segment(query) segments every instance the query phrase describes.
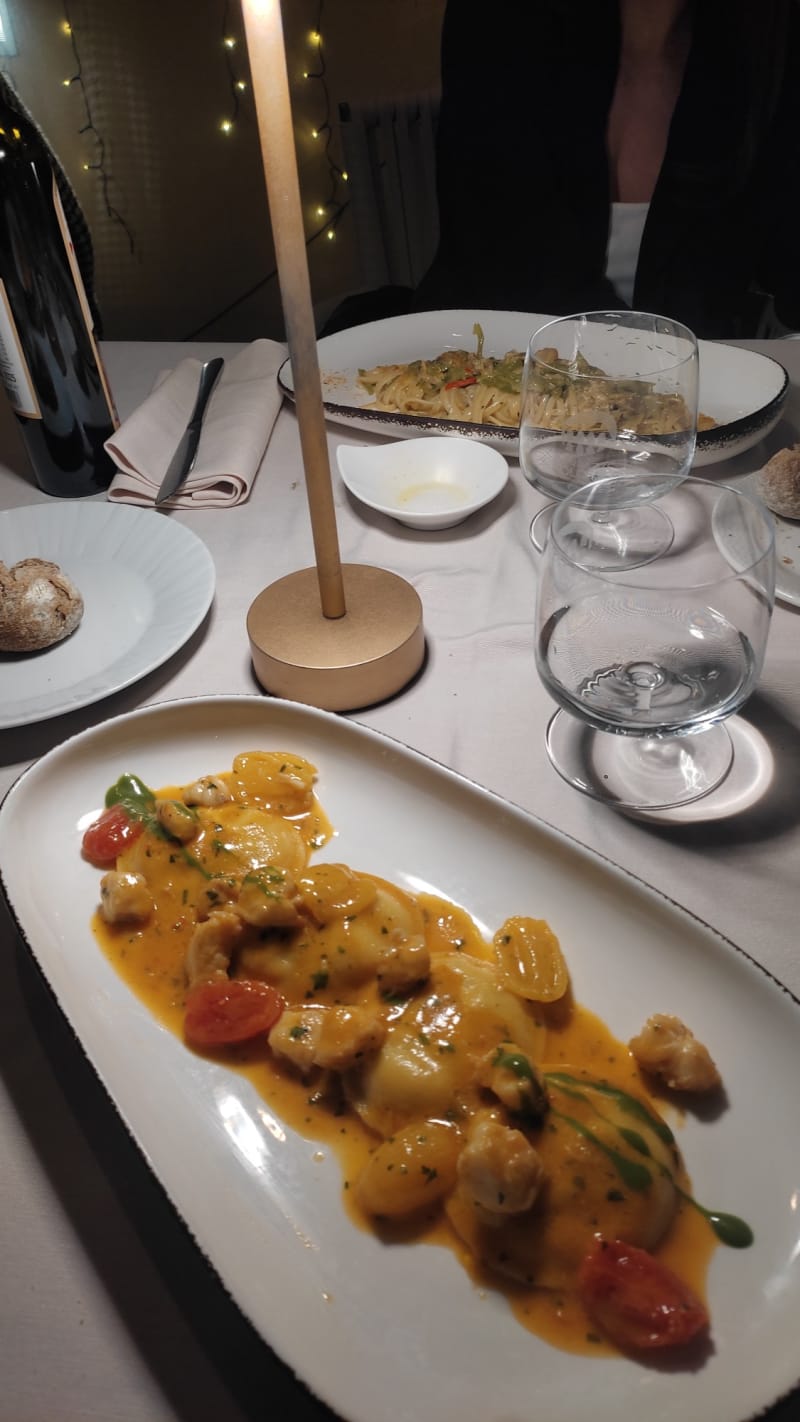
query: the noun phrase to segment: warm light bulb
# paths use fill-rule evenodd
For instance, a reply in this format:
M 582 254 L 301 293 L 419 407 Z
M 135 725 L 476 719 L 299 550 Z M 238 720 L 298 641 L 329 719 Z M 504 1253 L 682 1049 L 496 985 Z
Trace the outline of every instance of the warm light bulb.
M 321 217 L 325 215 L 325 208 L 322 206 L 318 206 L 316 209 L 317 216 Z
M 327 232 L 327 236 L 328 240 L 334 240 L 335 235 L 334 231 L 331 227 Z
M 233 122 L 229 119 L 223 119 L 220 123 L 220 129 L 226 135 L 232 132 L 234 127 Z
M 242 80 L 237 80 L 235 86 L 235 88 L 240 91 L 244 91 L 247 87 L 246 81 Z
M 314 140 L 318 139 L 320 135 L 318 129 L 315 128 L 311 130 L 311 135 Z
M 61 24 L 61 29 L 63 34 L 69 36 L 72 32 L 72 28 L 68 20 L 63 20 Z
M 316 30 L 312 30 L 309 37 L 309 41 L 312 45 L 316 45 L 318 46 L 321 42 L 321 37 L 320 33 Z
M 347 171 L 342 171 L 341 176 L 342 180 L 346 183 L 349 179 L 349 175 Z
M 226 48 L 231 49 L 235 48 L 236 44 L 236 39 L 232 36 L 227 36 L 223 39 L 223 43 Z
M 64 87 L 70 87 L 73 82 L 73 78 L 65 78 L 62 82 Z

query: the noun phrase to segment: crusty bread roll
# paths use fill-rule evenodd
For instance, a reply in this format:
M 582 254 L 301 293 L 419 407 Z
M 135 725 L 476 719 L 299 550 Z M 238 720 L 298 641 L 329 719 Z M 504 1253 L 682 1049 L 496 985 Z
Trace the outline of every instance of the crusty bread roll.
M 64 639 L 76 629 L 83 615 L 84 605 L 82 595 L 69 577 L 54 563 L 35 557 L 22 560 L 9 568 L 0 561 L 0 651 L 19 652 L 41 650 Z
M 762 499 L 772 511 L 783 517 L 800 520 L 800 443 L 783 449 L 774 454 L 760 472 L 756 481 L 759 493 Z

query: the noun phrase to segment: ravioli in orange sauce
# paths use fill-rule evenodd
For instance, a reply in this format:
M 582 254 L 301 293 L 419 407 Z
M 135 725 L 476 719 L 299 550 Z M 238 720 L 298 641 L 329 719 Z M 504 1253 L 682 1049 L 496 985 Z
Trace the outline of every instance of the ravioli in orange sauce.
M 519 1321 L 560 1348 L 591 1353 L 702 1345 L 710 1324 L 703 1299 L 706 1265 L 718 1238 L 741 1246 L 751 1238 L 743 1222 L 705 1210 L 694 1201 L 677 1144 L 632 1053 L 593 1014 L 573 1001 L 567 962 L 552 926 L 535 917 L 509 916 L 488 942 L 464 908 L 430 894 L 416 894 L 351 866 L 312 857 L 330 840 L 333 830 L 315 794 L 316 767 L 294 754 L 271 750 L 241 753 L 230 770 L 206 775 L 192 785 L 153 790 L 128 772 L 108 791 L 105 811 L 84 835 L 83 854 L 101 869 L 95 936 L 130 986 L 191 1049 L 209 1054 L 249 1077 L 287 1125 L 336 1149 L 344 1174 L 343 1198 L 351 1218 L 386 1240 L 411 1239 L 450 1245 L 475 1279 L 505 1293 Z

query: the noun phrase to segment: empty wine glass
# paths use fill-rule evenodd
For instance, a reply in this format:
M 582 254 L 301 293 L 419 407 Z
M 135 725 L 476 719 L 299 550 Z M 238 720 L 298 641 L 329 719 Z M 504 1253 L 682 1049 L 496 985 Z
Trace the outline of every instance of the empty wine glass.
M 666 548 L 672 535 L 663 514 L 641 507 L 688 476 L 695 450 L 698 413 L 698 350 L 695 335 L 681 323 L 648 312 L 587 312 L 550 321 L 534 333 L 528 345 L 522 379 L 519 454 L 522 471 L 533 486 L 559 500 L 593 480 L 624 475 L 626 482 L 618 485 L 618 494 L 631 513 L 612 527 L 627 529 L 628 558 L 648 558 Z M 543 548 L 551 506 L 538 513 L 531 526 L 531 538 L 539 552 Z
M 689 803 L 709 793 L 725 779 L 733 760 L 733 744 L 724 722 L 748 700 L 761 672 L 774 600 L 775 567 L 774 526 L 761 502 L 725 485 L 690 477 L 659 498 L 656 506 L 669 518 L 674 532 L 670 548 L 635 566 L 622 550 L 615 566 L 610 557 L 605 525 L 596 522 L 597 508 L 611 526 L 626 513 L 618 504 L 627 475 L 588 485 L 555 506 L 540 567 L 536 613 L 536 660 L 541 682 L 560 706 L 547 727 L 546 741 L 549 757 L 560 775 L 581 792 L 626 810 L 656 810 Z

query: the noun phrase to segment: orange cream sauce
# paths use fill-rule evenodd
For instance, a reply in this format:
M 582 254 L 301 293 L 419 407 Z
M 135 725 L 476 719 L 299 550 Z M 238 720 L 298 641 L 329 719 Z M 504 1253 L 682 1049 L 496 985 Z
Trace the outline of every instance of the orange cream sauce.
M 219 1049 L 209 1054 L 249 1080 L 280 1120 L 303 1136 L 335 1152 L 343 1172 L 343 1202 L 351 1220 L 387 1240 L 411 1239 L 452 1249 L 477 1286 L 504 1294 L 516 1318 L 526 1328 L 564 1351 L 599 1355 L 616 1351 L 593 1328 L 576 1297 L 567 1290 L 527 1288 L 484 1268 L 451 1226 L 440 1204 L 411 1222 L 378 1222 L 359 1207 L 354 1185 L 379 1140 L 351 1109 L 335 1112 L 313 1086 L 276 1060 L 265 1041 Z M 97 913 L 91 926 L 103 950 L 131 989 L 169 1029 L 182 1038 L 186 985 L 184 961 L 205 881 L 168 841 L 142 850 L 143 840 L 119 859 L 118 868 L 141 868 L 140 854 L 148 854 L 148 880 L 155 888 L 156 912 L 145 926 L 109 926 Z M 597 1016 L 573 1001 L 569 992 L 559 1001 L 536 1010 L 546 1042 L 541 1060 L 556 1070 L 563 1065 L 609 1079 L 617 1086 L 650 1101 L 649 1093 L 627 1047 L 615 1038 Z M 492 950 L 465 909 L 429 894 L 411 896 L 386 884 L 404 910 L 419 918 L 431 953 L 464 953 L 492 962 Z M 703 1298 L 705 1275 L 717 1239 L 705 1219 L 689 1205 L 679 1204 L 673 1223 L 656 1253 Z M 296 873 L 310 850 L 330 838 L 331 827 L 315 798 L 311 810 L 287 819 L 298 842 Z M 299 965 L 282 987 L 291 1002 L 334 1002 L 336 986 L 312 986 L 313 965 Z M 690 1183 L 681 1166 L 676 1173 L 677 1183 L 688 1192 Z M 223 806 L 216 826 L 221 846 L 225 839 Z M 257 803 L 258 797 L 239 790 L 238 803 Z M 157 793 L 167 799 L 181 794 L 172 786 Z

